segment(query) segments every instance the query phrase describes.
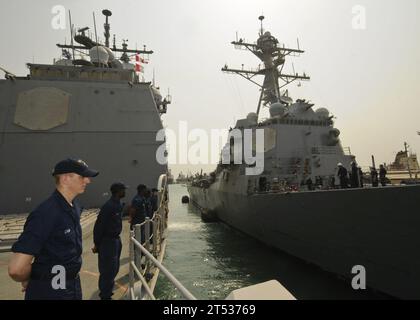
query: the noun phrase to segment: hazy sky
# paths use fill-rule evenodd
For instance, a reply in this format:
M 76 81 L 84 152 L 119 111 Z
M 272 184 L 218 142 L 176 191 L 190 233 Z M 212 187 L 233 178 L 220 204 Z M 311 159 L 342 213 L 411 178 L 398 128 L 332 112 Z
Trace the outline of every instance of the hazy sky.
M 15 0 L 10 2 L 0 1 L 0 65 L 18 75 L 27 75 L 26 62 L 49 63 L 61 53 L 54 45 L 70 39 L 69 30 L 54 30 L 51 25 L 53 7 L 60 4 L 71 11 L 75 27 L 91 26 L 93 30 L 92 12 L 96 11 L 97 28 L 102 38 L 104 19 L 100 12 L 104 7 L 112 10 L 111 34 L 116 34 L 118 44 L 124 38 L 129 40 L 130 47 L 146 45 L 155 52 L 146 68 L 146 79 L 150 80 L 155 68 L 157 82 L 165 93 L 169 87 L 174 101 L 164 118 L 165 127 L 177 130 L 179 120 L 187 120 L 189 128 L 220 129 L 233 126 L 235 120 L 245 117 L 247 113 L 255 111 L 259 95 L 258 88 L 238 76 L 223 74 L 220 70 L 223 65 L 251 68 L 259 64 L 258 59 L 246 51 L 236 50 L 230 43 L 237 33 L 251 43 L 257 39 L 259 27 L 258 17 L 262 12 L 266 18 L 264 24 L 266 29 L 288 46 L 295 47 L 297 37 L 306 53 L 288 62 L 286 70 L 291 70 L 292 61 L 296 70 L 311 75 L 311 81 L 302 83 L 302 88 L 293 83 L 288 89 L 293 98 L 304 98 L 316 104 L 315 108 L 326 107 L 336 116 L 336 126 L 341 132 L 342 146 L 349 146 L 362 166 L 370 165 L 370 154 L 376 155 L 377 162 L 391 162 L 406 140 L 414 152 L 420 151 L 419 121 L 420 115 L 419 95 L 420 91 L 420 51 L 419 0 L 372 0 L 364 1 L 342 0 L 222 0 L 204 1 L 200 0 L 110 1 L 31 1 Z M 352 10 L 357 4 L 366 8 L 366 29 L 356 30 L 352 26 L 355 15 Z M 209 166 L 173 166 L 174 172 L 204 168 L 208 170 Z

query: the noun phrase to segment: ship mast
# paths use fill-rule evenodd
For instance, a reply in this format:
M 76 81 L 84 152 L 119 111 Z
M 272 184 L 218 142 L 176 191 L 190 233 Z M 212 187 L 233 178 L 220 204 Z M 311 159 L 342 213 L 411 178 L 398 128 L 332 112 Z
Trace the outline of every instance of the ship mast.
M 268 32 L 264 32 L 263 25 L 264 16 L 260 16 L 261 26 L 259 37 L 256 44 L 247 43 L 242 39 L 231 42 L 235 48 L 249 50 L 263 62 L 263 66 L 253 70 L 251 69 L 247 70 L 242 67 L 241 69 L 235 69 L 229 68 L 226 64 L 221 71 L 228 73 L 234 73 L 239 75 L 250 81 L 260 87 L 261 93 L 257 109 L 257 115 L 259 116 L 260 110 L 262 105 L 270 105 L 274 103 L 288 104 L 290 101 L 281 95 L 280 90 L 284 87 L 297 80 L 310 80 L 310 77 L 305 74 L 301 75 L 297 73 L 293 74 L 285 74 L 283 71 L 286 56 L 292 55 L 297 56 L 305 51 L 304 50 L 287 48 L 284 45 L 280 46 L 278 40 Z M 260 84 L 253 78 L 258 75 L 264 76 L 263 84 Z M 282 81 L 281 86 L 278 80 Z
M 129 50 L 124 40 L 122 48 L 117 48 L 115 44 L 115 36 L 114 34 L 113 46 L 111 49 L 109 40 L 110 38 L 110 28 L 109 17 L 112 16 L 112 11 L 105 9 L 101 12 L 105 17 L 104 30 L 105 42 L 105 46 L 109 48 L 114 52 L 118 52 L 127 55 L 128 53 L 137 54 L 145 54 L 149 55 L 155 53 L 151 50 L 147 50 L 144 46 L 144 50 L 130 49 Z M 57 48 L 58 47 L 62 49 L 83 50 L 88 50 L 95 46 L 101 46 L 98 40 L 93 41 L 85 35 L 85 31 L 90 28 L 86 27 L 78 30 L 80 34 L 76 35 L 72 34 L 72 42 L 74 38 L 74 40 L 83 45 L 79 46 L 74 46 L 73 43 L 71 45 L 61 44 L 57 44 Z
M 106 21 L 104 25 L 104 30 L 105 30 L 104 34 L 105 38 L 105 46 L 109 48 L 110 47 L 109 43 L 110 33 L 110 26 L 108 18 L 111 16 L 112 16 L 112 12 L 110 10 L 104 9 L 102 12 L 105 17 L 106 17 Z

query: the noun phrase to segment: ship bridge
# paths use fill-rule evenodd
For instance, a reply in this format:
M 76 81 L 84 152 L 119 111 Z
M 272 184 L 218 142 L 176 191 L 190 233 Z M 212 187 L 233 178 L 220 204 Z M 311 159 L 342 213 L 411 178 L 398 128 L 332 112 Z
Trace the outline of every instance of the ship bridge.
M 123 82 L 138 82 L 138 77 L 134 70 L 95 67 L 89 66 L 70 66 L 54 65 L 32 64 L 28 64 L 30 71 L 30 78 L 34 80 L 52 80 L 96 81 Z

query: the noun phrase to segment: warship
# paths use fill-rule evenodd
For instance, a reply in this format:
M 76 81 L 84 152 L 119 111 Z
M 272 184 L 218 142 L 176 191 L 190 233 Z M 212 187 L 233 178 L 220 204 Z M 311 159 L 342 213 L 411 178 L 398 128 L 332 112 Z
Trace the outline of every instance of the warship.
M 302 99 L 294 100 L 289 96 L 287 85 L 311 79 L 308 75 L 296 73 L 288 74 L 284 71 L 286 58 L 304 53 L 300 48 L 292 49 L 285 47 L 269 32 L 263 29 L 263 16 L 259 16 L 261 27 L 257 43 L 248 43 L 242 38 L 232 42 L 235 47 L 247 50 L 263 62 L 258 69 L 229 68 L 226 64 L 221 71 L 239 75 L 259 86 L 261 91 L 257 111 L 238 121 L 233 129 L 242 132 L 247 129 L 254 133 L 257 129 L 264 130 L 264 171 L 257 175 L 248 175 L 246 170 L 257 165 L 236 163 L 232 159 L 237 143 L 240 150 L 245 148 L 244 141 L 230 135 L 217 168 L 207 179 L 197 179 L 187 186 L 191 201 L 208 216 L 215 216 L 221 221 L 269 246 L 290 254 L 348 281 L 354 281 L 354 268 L 364 267 L 367 287 L 394 297 L 406 299 L 420 298 L 420 257 L 417 252 L 420 245 L 420 217 L 417 213 L 420 186 L 391 185 L 378 187 L 369 186 L 349 188 L 341 188 L 337 174 L 339 164 L 348 169 L 355 160 L 349 149 L 342 147 L 339 130 L 334 125 L 333 117 L 325 107 L 314 110 L 314 104 Z M 268 108 L 270 116 L 266 119 L 259 118 L 262 107 Z M 257 76 L 265 77 L 261 85 L 256 81 Z M 231 157 L 225 158 L 227 152 Z
M 410 153 L 407 149 L 408 145 L 405 141 L 404 146 L 404 151 L 400 151 L 396 154 L 394 162 L 385 166 L 387 172 L 387 176 L 389 180 L 393 183 L 408 184 L 416 184 L 420 183 L 419 176 L 420 172 L 420 168 L 418 162 L 416 153 Z
M 95 18 L 95 34 L 90 33 L 88 26 L 74 31 L 70 13 L 71 44 L 57 44 L 63 56 L 51 64 L 28 63 L 29 72 L 28 76 L 18 76 L 2 68 L 6 78 L 0 81 L 0 188 L 2 194 L 0 198 L 0 215 L 26 213 L 31 210 L 51 193 L 54 187 L 50 172 L 56 162 L 69 157 L 85 160 L 89 165 L 98 169 L 101 173 L 89 187 L 88 192 L 81 196 L 81 201 L 86 208 L 99 208 L 109 195 L 109 186 L 115 181 L 122 181 L 131 187 L 130 194 L 134 194 L 135 188 L 140 182 L 152 188 L 157 186 L 159 177 L 167 173 L 167 166 L 156 162 L 156 150 L 162 142 L 156 142 L 156 133 L 163 128 L 161 116 L 166 113 L 171 96 L 163 98 L 157 87 L 151 82 L 146 82 L 141 74 L 142 65 L 153 52 L 144 46 L 143 50 L 129 49 L 126 39 L 118 48 L 115 34 L 111 46 L 109 17 L 113 14 L 108 10 L 102 10 L 105 20 L 104 43 L 98 41 Z

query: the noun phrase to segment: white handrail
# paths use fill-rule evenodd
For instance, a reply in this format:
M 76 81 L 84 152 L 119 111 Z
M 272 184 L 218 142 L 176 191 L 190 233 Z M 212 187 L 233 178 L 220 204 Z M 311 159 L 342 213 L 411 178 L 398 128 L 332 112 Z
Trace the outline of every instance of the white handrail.
M 136 247 L 141 250 L 142 253 L 153 262 L 153 263 L 159 270 L 163 272 L 168 279 L 183 295 L 186 299 L 191 300 L 197 300 L 175 277 L 148 251 L 133 237 L 135 236 L 131 236 L 130 241 L 132 241 L 135 247 Z
M 157 246 L 162 244 L 163 234 L 166 228 L 167 200 L 167 185 L 166 183 L 161 193 L 160 204 L 158 210 L 153 215 L 152 219 L 146 218 L 146 220 L 140 224 L 135 225 L 133 230 L 130 231 L 129 246 L 129 254 L 130 259 L 129 264 L 129 296 L 132 300 L 136 300 L 136 296 L 134 288 L 135 279 L 135 275 L 140 279 L 142 286 L 144 286 L 146 293 L 151 299 L 155 300 L 152 290 L 139 268 L 141 264 L 141 253 L 146 257 L 145 268 L 144 272 L 148 272 L 149 268 L 149 262 L 151 261 L 153 265 L 157 267 L 181 293 L 187 300 L 198 300 L 154 257 L 157 256 Z M 143 231 L 144 232 L 145 244 L 140 243 Z M 150 247 L 150 243 L 153 238 L 152 253 L 149 251 Z M 152 223 L 153 230 L 150 236 L 150 223 Z M 140 230 L 143 225 L 145 226 L 144 231 Z M 135 253 L 140 250 L 139 254 Z
M 139 271 L 137 267 L 133 261 L 131 261 L 130 264 L 134 271 L 137 275 L 144 286 L 146 290 L 147 293 L 152 300 L 156 300 L 156 299 L 153 294 L 153 293 L 148 285 L 146 280 L 144 278 L 140 271 Z

